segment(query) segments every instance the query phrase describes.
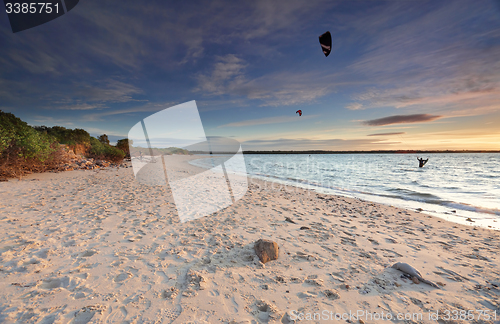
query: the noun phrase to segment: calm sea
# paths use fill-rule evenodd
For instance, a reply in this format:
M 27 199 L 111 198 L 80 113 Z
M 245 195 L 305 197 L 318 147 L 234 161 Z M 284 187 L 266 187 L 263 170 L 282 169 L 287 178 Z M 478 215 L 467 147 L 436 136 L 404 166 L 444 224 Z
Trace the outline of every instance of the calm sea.
M 252 177 L 273 181 L 287 187 L 293 186 L 312 189 L 322 193 L 341 195 L 416 210 L 459 223 L 493 228 L 500 230 L 500 154 L 453 153 L 455 154 L 426 154 L 422 156 L 430 161 L 422 168 L 418 168 L 417 155 L 407 154 L 286 154 L 245 155 L 247 173 Z M 192 161 L 193 165 L 211 169 L 213 163 L 218 164 L 217 158 L 212 161 L 206 158 Z

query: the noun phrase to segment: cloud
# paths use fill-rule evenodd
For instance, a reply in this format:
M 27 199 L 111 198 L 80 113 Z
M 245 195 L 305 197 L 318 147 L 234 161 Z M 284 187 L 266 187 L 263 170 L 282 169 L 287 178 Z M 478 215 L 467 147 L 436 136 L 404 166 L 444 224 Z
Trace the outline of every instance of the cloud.
M 310 104 L 332 92 L 336 85 L 334 82 L 328 83 L 322 83 L 313 77 L 308 73 L 304 74 L 292 75 L 285 79 L 283 74 L 270 75 L 259 78 L 253 80 L 235 90 L 235 92 L 244 95 L 249 99 L 258 100 L 261 102 L 260 106 L 275 106 L 273 107 L 296 105 L 305 103 Z M 318 75 L 318 79 L 322 79 Z
M 376 7 L 371 13 L 356 19 L 357 27 L 345 22 L 354 40 L 364 40 L 367 45 L 364 49 L 364 53 L 348 66 L 347 70 L 365 80 L 365 88 L 352 96 L 353 100 L 367 108 L 395 107 L 400 109 L 407 108 L 418 109 L 422 112 L 444 112 L 448 115 L 475 115 L 488 113 L 495 110 L 494 103 L 500 101 L 500 67 L 498 59 L 500 55 L 500 46 L 492 40 L 500 38 L 500 20 L 489 5 L 475 6 L 472 2 L 457 1 L 452 3 L 435 3 L 427 10 L 422 10 L 417 3 L 393 3 L 386 6 Z M 408 17 L 406 22 L 396 21 L 404 16 Z M 365 31 L 367 35 L 360 35 L 360 31 Z
M 305 2 L 301 0 L 271 1 L 260 0 L 254 2 L 252 8 L 250 9 L 252 13 L 247 22 L 250 31 L 243 36 L 247 39 L 260 38 L 284 30 L 291 30 L 298 29 L 303 21 L 312 15 L 318 16 L 319 8 L 324 7 L 329 2 L 325 1 Z
M 216 62 L 210 74 L 202 74 L 197 77 L 199 86 L 195 91 L 204 91 L 214 95 L 219 95 L 224 94 L 231 89 L 246 81 L 243 72 L 247 65 L 245 61 L 232 54 L 230 54 L 223 57 L 220 56 L 216 58 Z
M 414 107 L 424 107 L 435 112 L 437 108 L 446 111 L 454 111 L 462 107 L 467 109 L 476 108 L 482 108 L 486 111 L 491 111 L 490 106 L 500 99 L 500 82 L 496 85 L 489 82 L 472 81 L 473 78 L 469 77 L 461 80 L 453 79 L 445 81 L 441 84 L 425 83 L 389 89 L 370 89 L 353 97 L 358 100 L 367 102 L 366 106 L 370 108 L 383 107 L 405 108 Z
M 33 116 L 30 121 L 28 121 L 29 124 L 34 126 L 37 125 L 56 125 L 65 127 L 69 127 L 69 128 L 74 125 L 74 121 L 70 118 L 57 118 L 46 116 Z
M 280 138 L 282 139 L 265 139 L 244 141 L 241 147 L 245 150 L 354 150 L 352 149 L 358 150 L 369 149 L 374 144 L 381 142 L 380 140 L 376 139 L 372 140 L 362 139 L 349 140 L 339 139 L 325 139 L 323 140 L 298 138 L 300 139 L 289 138 L 291 139 Z
M 102 104 L 98 104 L 80 103 L 76 103 L 72 105 L 52 106 L 51 104 L 50 108 L 53 108 L 63 110 L 90 110 L 107 108 Z
M 363 110 L 364 108 L 362 104 L 358 103 L 353 103 L 348 105 L 344 108 L 346 108 L 350 110 Z
M 140 113 L 144 113 L 157 112 L 179 104 L 179 102 L 162 102 L 160 103 L 149 103 L 142 105 L 124 109 L 112 109 L 114 110 L 109 109 L 103 112 L 93 113 L 87 114 L 81 117 L 81 120 L 86 121 L 102 121 L 105 117 L 118 115 Z
M 369 136 L 384 136 L 399 135 L 406 134 L 406 132 L 395 132 L 391 133 L 378 133 L 366 135 Z
M 82 100 L 92 102 L 124 103 L 125 102 L 134 101 L 133 95 L 144 93 L 143 90 L 133 85 L 124 82 L 107 79 L 100 82 L 96 85 L 84 84 L 74 84 L 74 90 L 71 95 Z
M 218 56 L 210 72 L 198 75 L 196 78 L 198 82 L 198 86 L 194 91 L 203 93 L 209 96 L 220 96 L 225 95 L 233 97 L 240 97 L 252 100 L 258 100 L 260 106 L 284 106 L 295 105 L 305 103 L 311 103 L 333 91 L 337 87 L 346 83 L 345 81 L 340 81 L 338 75 L 321 71 L 319 74 L 318 71 L 293 73 L 288 71 L 269 73 L 264 75 L 252 77 L 246 71 L 249 64 L 244 60 L 232 54 L 222 57 Z
M 364 121 L 363 124 L 370 126 L 382 126 L 394 124 L 407 123 L 419 123 L 432 121 L 443 117 L 442 116 L 425 114 L 415 114 L 413 115 L 397 115 L 371 120 Z
M 41 98 L 38 102 L 44 104 L 43 108 L 52 110 L 81 111 L 104 110 L 111 110 L 110 105 L 146 101 L 135 99 L 135 95 L 143 94 L 143 91 L 133 85 L 120 81 L 110 79 L 106 79 L 99 82 L 68 82 L 68 84 L 62 85 L 52 91 Z
M 57 59 L 44 52 L 23 52 L 18 50 L 14 50 L 9 53 L 8 54 L 11 60 L 16 63 L 23 67 L 28 71 L 34 74 L 41 74 L 45 73 L 60 74 L 57 68 L 60 64 L 58 63 Z
M 317 115 L 306 116 L 300 117 L 300 120 L 296 117 L 284 116 L 280 116 L 264 118 L 231 123 L 218 126 L 218 128 L 229 127 L 235 127 L 252 126 L 268 124 L 275 124 L 282 123 L 297 122 L 306 119 L 317 117 Z

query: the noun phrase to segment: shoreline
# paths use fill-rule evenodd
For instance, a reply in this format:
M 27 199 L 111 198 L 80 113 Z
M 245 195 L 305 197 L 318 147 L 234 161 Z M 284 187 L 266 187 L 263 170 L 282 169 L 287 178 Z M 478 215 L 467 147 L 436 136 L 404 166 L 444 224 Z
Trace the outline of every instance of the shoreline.
M 319 193 L 336 196 L 364 200 L 362 201 L 372 202 L 389 206 L 394 206 L 422 213 L 459 224 L 474 227 L 478 226 L 484 228 L 500 231 L 500 216 L 490 212 L 486 209 L 481 209 L 481 207 L 474 207 L 475 210 L 469 210 L 438 204 L 434 204 L 413 200 L 408 200 L 395 197 L 391 198 L 371 193 L 365 193 L 347 190 L 344 192 L 330 188 L 326 188 L 312 183 L 293 181 L 287 181 L 282 179 L 248 174 L 248 177 L 251 178 L 278 184 L 283 187 L 296 188 L 300 188 L 306 190 L 311 190 Z M 200 160 L 209 157 L 202 157 L 199 154 Z M 189 164 L 207 170 L 201 166 Z
M 500 307 L 500 259 L 500 239 L 495 231 L 453 223 L 409 210 L 296 188 L 291 192 L 273 187 L 271 183 L 249 179 L 248 193 L 234 204 L 212 215 L 180 224 L 172 197 L 164 187 L 142 185 L 136 182 L 131 168 L 112 169 L 73 171 L 45 175 L 37 181 L 31 179 L 0 183 L 0 220 L 1 224 L 0 249 L 0 321 L 11 323 L 48 320 L 55 322 L 146 322 L 161 319 L 166 322 L 229 323 L 292 323 L 293 315 L 329 311 L 340 314 L 359 311 L 426 314 L 430 312 L 479 309 L 492 311 Z M 278 260 L 262 264 L 253 252 L 253 243 L 260 238 L 275 240 L 280 248 Z M 396 262 L 406 262 L 419 270 L 426 279 L 444 284 L 439 290 L 423 283 L 416 284 L 402 277 L 400 271 L 389 267 Z

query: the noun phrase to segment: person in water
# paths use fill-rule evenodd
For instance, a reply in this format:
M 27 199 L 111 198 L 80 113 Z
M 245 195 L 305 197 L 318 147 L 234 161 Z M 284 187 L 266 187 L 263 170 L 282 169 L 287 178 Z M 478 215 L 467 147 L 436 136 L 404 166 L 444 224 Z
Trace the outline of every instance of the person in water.
M 419 161 L 419 166 L 420 168 L 424 166 L 428 161 L 430 159 L 425 160 L 422 158 L 418 158 L 417 156 L 417 160 Z

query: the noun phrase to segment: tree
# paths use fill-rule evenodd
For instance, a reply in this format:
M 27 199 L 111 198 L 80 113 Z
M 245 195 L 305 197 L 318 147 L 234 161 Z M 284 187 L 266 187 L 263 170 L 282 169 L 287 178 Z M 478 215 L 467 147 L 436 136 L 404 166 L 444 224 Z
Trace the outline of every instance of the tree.
M 130 154 L 129 143 L 132 144 L 132 140 L 128 141 L 130 140 L 127 138 L 123 139 L 121 139 L 117 141 L 116 147 L 121 150 L 125 153 L 127 157 L 130 157 Z
M 72 138 L 76 143 L 83 144 L 90 144 L 90 135 L 89 133 L 82 129 L 74 129 L 72 132 Z
M 105 134 L 104 134 L 100 136 L 99 135 L 98 139 L 101 143 L 109 145 L 110 142 L 107 135 Z

